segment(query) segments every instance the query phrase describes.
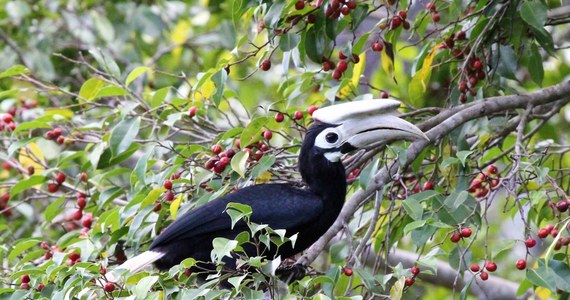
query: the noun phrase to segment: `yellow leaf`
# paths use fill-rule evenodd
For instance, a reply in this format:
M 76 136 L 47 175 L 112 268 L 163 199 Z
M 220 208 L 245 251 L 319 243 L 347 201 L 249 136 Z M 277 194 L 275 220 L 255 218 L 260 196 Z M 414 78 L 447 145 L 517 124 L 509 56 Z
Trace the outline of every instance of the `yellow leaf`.
M 21 165 L 25 168 L 30 167 L 28 166 L 33 166 L 36 173 L 40 173 L 44 170 L 43 163 L 45 159 L 43 154 L 40 148 L 37 144 L 32 142 L 25 147 L 21 148 L 19 154 L 19 161 Z
M 395 75 L 394 74 L 395 69 L 394 68 L 394 64 L 392 58 L 387 54 L 387 51 L 382 51 L 381 54 L 381 59 L 383 70 L 384 70 L 386 74 L 390 75 L 390 77 L 394 78 Z
M 359 63 L 358 63 L 354 65 L 353 72 L 351 80 L 351 82 L 354 87 L 358 87 L 360 82 L 360 78 L 364 71 L 364 69 L 366 65 L 366 52 L 364 52 L 359 55 L 359 59 L 360 57 Z
M 272 177 L 270 172 L 264 172 L 264 173 L 259 175 L 256 179 L 256 184 L 262 184 L 269 183 L 269 182 L 271 178 Z
M 396 300 L 400 300 L 402 297 L 403 291 L 405 284 L 405 277 L 400 277 L 394 284 L 390 290 L 390 293 L 391 299 Z
M 422 68 L 420 71 L 420 78 L 422 85 L 422 86 L 424 93 L 427 89 L 427 85 L 431 76 L 432 70 L 432 65 L 434 58 L 439 46 L 435 46 L 431 51 L 424 59 L 422 66 Z
M 55 116 L 57 115 L 62 116 L 66 118 L 72 118 L 74 115 L 73 111 L 72 111 L 68 109 L 61 109 L 55 108 L 57 109 L 46 109 L 45 111 L 45 115 L 48 116 Z
M 173 43 L 176 44 L 182 44 L 187 41 L 187 40 L 191 33 L 191 26 L 190 22 L 186 20 L 181 20 L 183 21 L 178 22 L 174 29 L 172 31 L 170 37 Z M 183 47 L 179 46 L 173 49 L 172 53 L 174 57 L 178 58 L 181 54 L 182 48 Z
M 535 294 L 538 298 L 539 299 L 544 300 L 551 299 L 552 294 L 550 290 L 546 288 L 542 287 L 537 287 L 535 290 Z
M 209 99 L 213 93 L 215 89 L 215 85 L 213 81 L 212 80 L 208 80 L 201 86 L 202 95 L 204 98 Z
M 170 213 L 173 219 L 176 219 L 177 216 L 177 212 L 180 206 L 183 195 L 181 192 L 178 197 L 171 203 L 170 208 Z

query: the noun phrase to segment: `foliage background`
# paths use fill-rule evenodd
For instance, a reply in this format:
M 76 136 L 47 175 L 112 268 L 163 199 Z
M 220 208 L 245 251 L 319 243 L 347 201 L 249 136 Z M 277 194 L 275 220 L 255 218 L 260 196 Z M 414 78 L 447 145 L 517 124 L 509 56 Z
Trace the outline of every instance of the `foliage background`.
M 570 179 L 570 113 L 569 2 L 559 1 L 435 1 L 436 11 L 429 11 L 424 1 L 358 1 L 348 15 L 327 12 L 335 1 L 312 1 L 299 10 L 295 1 L 62 1 L 0 1 L 0 111 L 14 117 L 2 120 L 0 227 L 0 298 L 59 298 L 83 292 L 79 296 L 156 298 L 165 296 L 218 298 L 226 295 L 253 298 L 264 296 L 240 279 L 232 291 L 220 290 L 186 277 L 182 266 L 164 275 L 151 271 L 132 276 L 119 288 L 107 293 L 91 281 L 102 279 L 101 270 L 145 250 L 152 238 L 178 215 L 220 195 L 253 182 L 282 181 L 299 182 L 295 160 L 305 127 L 311 123 L 308 106 L 381 97 L 385 93 L 404 102 L 402 112 L 429 134 L 432 143 L 400 143 L 353 156 L 348 163 L 349 200 L 334 228 L 299 261 L 312 266 L 311 275 L 278 291 L 273 297 L 370 298 L 385 296 L 411 298 L 459 297 L 502 298 L 535 295 L 541 298 L 568 297 L 570 277 L 568 253 L 568 212 L 555 208 L 558 202 L 569 201 Z M 205 168 L 215 143 L 238 152 L 220 175 Z M 494 260 L 500 268 L 486 282 L 469 270 L 471 263 L 482 264 Z M 335 63 L 347 61 L 348 69 L 336 81 L 334 71 L 323 71 L 323 57 Z M 491 164 L 499 171 L 483 178 L 485 188 L 466 192 L 478 176 L 487 173 Z M 403 289 L 413 263 L 423 270 L 412 286 Z M 468 226 L 474 235 L 453 244 L 449 236 Z M 538 230 L 551 224 L 559 231 L 557 237 L 537 238 Z M 174 200 L 170 200 L 162 182 L 174 177 Z M 45 136 L 56 127 L 64 131 L 59 142 Z M 514 267 L 518 258 L 527 260 L 527 269 L 521 272 Z M 234 143 L 253 144 L 251 152 L 239 150 Z M 528 249 L 522 241 L 534 237 L 539 245 Z M 262 131 L 272 130 L 272 140 L 263 143 Z M 409 22 L 409 31 L 393 23 L 397 19 Z M 482 61 L 481 76 L 473 66 L 475 57 Z M 276 111 L 286 114 L 285 122 L 275 122 Z M 21 282 L 24 274 L 31 276 L 28 290 Z M 258 69 L 266 59 L 272 62 L 268 71 Z M 67 176 L 61 186 L 55 183 L 61 171 Z M 78 198 L 85 198 L 87 207 L 78 210 Z M 461 84 L 478 77 L 463 93 Z M 382 52 L 372 49 L 374 42 L 384 45 Z M 304 113 L 302 119 L 292 119 L 296 110 Z M 405 20 L 396 14 L 401 10 L 408 11 Z M 188 111 L 195 106 L 199 109 L 193 118 Z M 466 32 L 466 39 L 456 38 L 460 31 Z M 264 145 L 262 158 L 254 158 Z M 435 189 L 422 188 L 428 181 Z M 350 58 L 338 58 L 341 51 Z

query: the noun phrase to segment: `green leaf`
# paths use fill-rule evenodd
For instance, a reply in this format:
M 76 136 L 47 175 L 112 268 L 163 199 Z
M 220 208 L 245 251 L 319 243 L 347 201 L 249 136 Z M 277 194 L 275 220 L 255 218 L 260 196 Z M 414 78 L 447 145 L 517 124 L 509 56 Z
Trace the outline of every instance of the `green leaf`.
M 544 76 L 544 72 L 542 56 L 540 54 L 537 46 L 532 42 L 530 50 L 530 55 L 527 67 L 532 79 L 537 85 L 542 86 Z
M 25 179 L 17 182 L 10 190 L 10 197 L 13 197 L 18 194 L 34 186 L 42 183 L 48 180 L 45 176 L 35 175 Z
M 127 77 L 125 82 L 125 86 L 127 86 L 127 87 L 136 79 L 142 75 L 149 71 L 149 68 L 145 66 L 141 66 L 132 70 Z
M 45 129 L 49 128 L 50 130 L 53 126 L 46 122 L 36 121 L 31 121 L 29 122 L 25 122 L 21 123 L 16 127 L 15 132 L 19 132 L 37 129 L 41 129 L 41 128 Z
M 11 252 L 9 253 L 8 258 L 9 261 L 13 261 L 14 259 L 25 251 L 35 246 L 41 242 L 41 239 L 33 238 L 27 238 L 19 241 L 15 243 Z
M 231 257 L 231 252 L 238 246 L 238 242 L 234 240 L 231 240 L 224 238 L 219 237 L 214 239 L 212 243 L 213 245 L 213 249 L 211 255 L 212 262 L 213 261 L 217 261 L 215 262 L 220 263 L 223 258 L 227 256 L 227 257 Z
M 140 117 L 135 117 L 122 120 L 111 132 L 111 135 L 109 141 L 112 154 L 116 157 L 119 154 L 127 150 L 130 146 L 134 140 L 138 133 L 140 126 Z
M 240 136 L 241 147 L 245 147 L 262 139 L 261 134 L 262 130 L 271 120 L 271 118 L 264 116 L 258 116 L 253 119 L 242 132 Z
M 219 71 L 212 75 L 211 79 L 214 83 L 216 87 L 216 90 L 212 97 L 216 105 L 219 105 L 222 99 L 224 91 L 226 81 L 228 76 L 227 72 L 223 69 Z
M 169 93 L 171 87 L 164 87 L 164 88 L 157 90 L 152 96 L 149 102 L 152 108 L 155 108 L 162 104 L 165 100 Z
M 258 162 L 256 166 L 252 169 L 251 173 L 251 177 L 256 178 L 270 169 L 273 164 L 274 164 L 276 160 L 275 156 L 264 155 Z
M 29 71 L 25 66 L 21 65 L 14 65 L 5 71 L 1 73 L 0 74 L 0 79 L 10 77 L 16 76 L 29 73 Z
M 456 155 L 457 157 L 460 161 L 463 167 L 465 167 L 465 163 L 467 158 L 474 152 L 472 151 L 458 151 Z
M 543 28 L 546 22 L 547 18 L 547 8 L 542 2 L 538 1 L 523 1 L 519 12 L 521 17 L 526 23 L 534 28 L 539 30 Z
M 152 287 L 158 280 L 159 276 L 148 276 L 139 280 L 135 287 L 133 292 L 137 299 L 146 299 L 148 294 Z
M 274 1 L 273 3 L 267 12 L 264 18 L 265 23 L 267 28 L 274 28 L 281 18 L 281 15 L 286 4 L 286 2 L 282 0 L 277 0 L 279 1 Z
M 92 49 L 88 51 L 95 59 L 99 65 L 102 69 L 116 78 L 120 78 L 120 70 L 117 64 L 110 53 L 106 50 L 98 49 Z
M 128 93 L 126 90 L 118 86 L 114 85 L 107 85 L 98 90 L 96 94 L 93 97 L 93 99 L 96 99 L 104 97 L 110 97 L 127 95 Z
M 148 163 L 148 161 L 150 157 L 154 152 L 154 146 L 147 150 L 137 162 L 137 163 L 133 171 L 133 173 L 143 186 L 146 184 L 146 171 Z
M 292 31 L 289 31 L 284 35 L 280 37 L 279 44 L 280 49 L 285 52 L 290 51 L 296 47 L 297 47 L 301 39 L 301 35 L 297 33 Z
M 8 156 L 12 156 L 16 151 L 30 143 L 34 142 L 39 138 L 23 138 L 25 139 L 20 139 L 10 144 L 10 145 L 8 148 Z
M 422 227 L 426 224 L 426 220 L 417 220 L 419 221 L 414 221 L 410 223 L 407 224 L 404 228 L 404 234 L 407 234 L 411 231 L 418 228 Z
M 407 199 L 402 202 L 402 204 L 407 214 L 414 220 L 421 220 L 423 215 L 423 208 L 420 202 L 421 200 L 417 198 L 408 197 Z
M 106 82 L 100 79 L 96 78 L 90 78 L 90 79 L 83 83 L 82 87 L 80 89 L 79 93 L 79 97 L 88 101 L 90 101 L 95 98 L 95 97 L 101 88 L 102 89 L 106 84 Z
M 59 198 L 48 205 L 44 212 L 44 215 L 46 222 L 51 222 L 55 216 L 56 216 L 62 212 L 64 201 L 65 203 L 65 197 L 61 197 Z
M 244 217 L 248 217 L 252 214 L 252 210 L 250 206 L 245 204 L 230 202 L 226 207 L 226 212 L 230 216 L 232 224 L 232 229 L 238 221 L 244 219 Z
M 247 160 L 249 157 L 249 153 L 246 151 L 241 151 L 237 153 L 236 153 L 232 159 L 231 160 L 231 168 L 236 172 L 244 179 L 245 175 Z
M 317 26 L 313 26 L 306 32 L 305 41 L 305 51 L 307 55 L 310 59 L 316 63 L 320 64 L 324 53 L 325 45 L 325 34 L 322 28 L 317 29 Z

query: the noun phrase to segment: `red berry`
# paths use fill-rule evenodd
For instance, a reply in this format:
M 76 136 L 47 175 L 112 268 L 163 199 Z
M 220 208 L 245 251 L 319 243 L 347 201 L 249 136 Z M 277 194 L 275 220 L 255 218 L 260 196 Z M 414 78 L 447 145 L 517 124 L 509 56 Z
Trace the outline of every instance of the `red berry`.
M 429 11 L 435 11 L 436 7 L 433 3 L 427 3 L 426 5 L 426 9 Z
M 476 75 L 478 79 L 478 80 L 482 80 L 485 79 L 486 75 L 486 73 L 484 71 L 480 70 L 478 70 Z
M 161 210 L 162 206 L 163 205 L 159 202 L 155 202 L 155 207 L 154 205 L 153 211 L 157 212 Z
M 348 267 L 343 267 L 342 271 L 344 275 L 348 276 L 352 276 L 353 272 L 352 268 Z
M 232 158 L 235 154 L 235 150 L 231 149 L 229 149 L 225 151 L 226 155 L 228 158 Z
M 347 5 L 351 10 L 356 8 L 357 5 L 355 0 L 349 0 L 344 3 L 346 3 L 346 7 Z
M 435 22 L 436 23 L 440 21 L 440 14 L 436 12 L 434 13 L 433 13 L 431 17 L 432 17 L 433 22 Z
M 516 264 L 516 268 L 520 270 L 524 270 L 526 267 L 526 260 L 522 259 L 518 259 L 520 260 L 517 260 Z
M 272 132 L 269 130 L 267 130 L 263 132 L 263 135 L 264 139 L 268 141 L 271 140 L 272 136 Z
M 525 242 L 525 245 L 529 248 L 531 248 L 535 246 L 536 244 L 536 240 L 532 238 L 528 238 Z
M 487 273 L 483 271 L 483 272 L 480 273 L 480 276 L 483 281 L 484 281 L 488 280 L 489 276 L 488 273 Z
M 44 242 L 43 240 L 40 244 L 40 247 L 45 250 L 49 250 L 50 248 L 50 246 L 48 242 L 44 240 Z
M 561 212 L 563 212 L 567 211 L 570 205 L 570 201 L 566 200 L 561 200 L 556 203 L 556 205 L 557 209 Z
M 22 283 L 26 283 L 30 282 L 30 278 L 28 274 L 25 274 L 21 276 L 21 281 Z
M 347 58 L 347 57 L 343 52 L 339 52 L 338 57 L 339 59 L 343 60 Z
M 60 128 L 54 128 L 56 129 L 52 129 L 54 130 L 52 131 L 55 138 L 56 138 L 62 135 L 62 129 Z
M 398 12 L 398 16 L 403 19 L 406 19 L 407 17 L 407 11 L 403 10 L 401 10 Z
M 30 176 L 34 174 L 35 173 L 35 169 L 34 166 L 28 166 L 27 169 L 28 173 Z
M 12 165 L 9 162 L 5 161 L 2 164 L 2 168 L 5 170 L 9 171 L 12 169 Z
M 305 5 L 305 2 L 302 0 L 300 0 L 296 2 L 295 5 L 296 10 L 300 10 L 304 9 Z
M 101 266 L 99 271 L 101 275 L 105 275 L 107 272 L 107 270 L 105 266 Z
M 87 228 L 91 228 L 92 222 L 92 214 L 90 213 L 86 213 L 83 217 L 82 221 L 82 225 Z
M 461 236 L 465 238 L 467 238 L 471 236 L 472 234 L 472 230 L 468 227 L 464 227 L 466 228 L 461 229 Z
M 254 156 L 256 160 L 257 160 L 261 159 L 264 153 L 262 150 L 258 150 L 255 152 L 255 156 Z
M 472 264 L 470 267 L 470 270 L 473 272 L 478 272 L 480 271 L 480 267 L 476 264 Z
M 416 266 L 414 266 L 411 268 L 411 272 L 414 277 L 418 275 L 420 272 L 420 268 Z
M 349 7 L 345 5 L 345 7 L 344 5 L 341 9 L 341 13 L 346 16 L 347 15 L 349 15 L 351 10 Z
M 104 291 L 108 293 L 110 293 L 114 291 L 115 290 L 115 286 L 114 283 L 110 282 L 106 282 L 104 286 Z
M 165 189 L 170 190 L 172 189 L 173 185 L 172 181 L 168 180 L 166 180 L 165 182 L 164 180 L 163 186 Z
M 550 235 L 551 232 L 554 228 L 555 227 L 551 224 L 550 224 L 545 227 L 545 228 Z
M 277 112 L 274 117 L 276 122 L 280 123 L 284 121 L 284 114 L 280 112 Z
M 472 65 L 473 69 L 477 70 L 481 70 L 483 67 L 482 61 L 479 59 L 477 58 L 473 60 Z
M 487 262 L 485 266 L 485 270 L 486 268 L 489 272 L 493 272 L 497 270 L 497 266 L 496 263 L 492 262 Z
M 557 236 L 559 233 L 558 229 L 553 229 L 550 234 L 551 234 L 552 237 L 557 237 Z
M 402 19 L 400 17 L 396 16 L 392 18 L 391 24 L 391 28 L 395 28 L 399 27 L 402 23 Z
M 175 196 L 174 197 L 174 192 L 173 194 L 172 190 L 168 190 L 165 192 L 164 199 L 166 201 L 173 201 Z
M 486 197 L 489 191 L 487 188 L 481 188 L 483 189 L 479 189 L 474 196 L 478 198 L 481 198 Z
M 269 59 L 265 59 L 264 62 L 263 60 L 260 66 L 260 69 L 264 71 L 268 71 L 271 67 L 271 61 Z
M 460 233 L 454 232 L 450 238 L 450 241 L 454 243 L 456 243 L 460 241 L 461 237 Z
M 215 173 L 222 173 L 225 169 L 227 165 L 219 162 L 216 162 L 213 169 Z
M 78 209 L 70 216 L 70 220 L 77 220 L 77 221 L 81 220 L 82 216 L 83 216 L 83 212 L 82 209 Z
M 45 138 L 49 140 L 51 140 L 55 138 L 55 136 L 53 132 L 54 131 L 49 131 L 45 133 Z
M 68 256 L 69 259 L 73 261 L 75 261 L 79 259 L 80 257 L 81 256 L 77 253 L 70 253 Z
M 381 91 L 380 96 L 380 98 L 387 99 L 385 98 L 389 98 L 389 93 L 385 91 Z
M 80 180 L 84 182 L 87 182 L 87 174 L 84 172 L 82 172 L 80 176 Z
M 332 78 L 336 80 L 340 80 L 340 79 L 342 76 L 342 72 L 337 69 L 337 70 L 334 71 L 332 75 Z
M 299 120 L 303 118 L 303 113 L 300 111 L 295 111 L 294 114 L 294 119 Z
M 406 19 L 403 23 L 403 27 L 405 30 L 409 30 L 410 28 L 410 24 Z
M 223 149 L 222 149 L 221 145 L 217 144 L 211 146 L 211 150 L 215 155 L 216 153 L 216 155 L 221 153 Z
M 465 31 L 461 30 L 456 33 L 455 38 L 457 40 L 464 40 L 466 39 L 466 35 Z
M 537 234 L 539 238 L 546 238 L 548 236 L 549 232 L 547 229 L 543 228 L 542 228 L 538 230 Z
M 25 290 L 29 290 L 30 288 L 30 287 L 29 283 L 21 283 L 20 288 L 21 289 Z
M 376 52 L 380 52 L 382 51 L 384 46 L 383 45 L 381 42 L 377 41 L 373 43 L 371 47 L 372 47 L 372 50 Z
M 41 283 L 37 286 L 36 290 L 37 288 L 37 291 L 42 291 L 45 287 L 46 286 L 42 283 Z
M 56 176 L 56 182 L 61 185 L 64 181 L 65 183 L 66 176 L 63 172 L 59 172 Z
M 189 113 L 189 117 L 191 118 L 195 116 L 198 110 L 198 106 L 192 106 L 191 108 L 190 106 L 188 113 Z
M 220 159 L 219 163 L 224 165 L 225 166 L 226 166 L 231 163 L 229 162 L 231 161 L 229 157 L 224 157 L 220 158 Z
M 65 140 L 66 139 L 62 136 L 58 136 L 60 137 L 57 137 L 56 142 L 60 145 L 64 144 Z
M 410 286 L 414 284 L 415 280 L 413 277 L 407 277 L 409 278 L 405 278 L 405 286 Z
M 83 209 L 86 205 L 86 198 L 84 197 L 81 197 L 77 198 L 77 204 L 80 209 Z
M 498 171 L 498 169 L 496 165 L 489 165 L 487 169 L 488 173 L 491 174 L 496 174 Z
M 13 122 L 9 123 L 8 122 L 7 128 L 10 132 L 11 131 L 15 130 L 16 126 L 17 125 Z
M 459 84 L 459 88 L 458 88 L 461 93 L 465 93 L 467 90 L 468 89 L 467 82 L 463 81 L 462 80 Z
M 2 116 L 2 120 L 3 122 L 9 124 L 7 123 L 12 123 L 13 121 L 13 116 L 10 114 L 5 114 Z
M 434 186 L 432 182 L 428 180 L 424 183 L 423 188 L 422 190 L 425 191 L 429 190 L 433 190 Z
M 354 64 L 358 64 L 360 61 L 360 57 L 355 53 L 353 53 L 352 56 L 352 60 Z
M 240 139 L 236 139 L 234 142 L 234 146 L 239 149 L 241 148 L 241 143 Z
M 48 190 L 50 193 L 54 193 L 58 191 L 59 187 L 59 185 L 54 183 L 49 183 L 48 186 Z
M 346 71 L 348 67 L 348 63 L 347 62 L 343 60 L 344 61 L 339 61 L 337 64 L 337 70 L 342 73 L 342 72 Z
M 315 111 L 319 108 L 316 106 L 312 105 L 307 108 L 307 113 L 312 116 L 314 112 Z

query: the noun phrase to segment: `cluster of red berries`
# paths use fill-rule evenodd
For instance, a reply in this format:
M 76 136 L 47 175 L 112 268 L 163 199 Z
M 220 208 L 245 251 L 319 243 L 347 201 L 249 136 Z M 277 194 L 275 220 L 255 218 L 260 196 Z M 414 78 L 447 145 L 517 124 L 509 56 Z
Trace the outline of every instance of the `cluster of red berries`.
M 63 132 L 61 128 L 53 128 L 55 129 L 46 132 L 45 134 L 45 138 L 49 140 L 55 140 L 58 144 L 62 145 L 66 141 L 64 136 L 62 134 Z
M 403 10 L 399 10 L 392 18 L 390 22 L 390 29 L 395 29 L 401 25 L 402 25 L 405 30 L 409 30 L 410 28 L 410 23 L 406 20 L 407 16 L 407 11 Z
M 542 228 L 540 228 L 537 232 L 537 236 L 542 239 L 546 238 L 549 234 L 550 235 L 554 238 L 558 237 L 559 232 L 560 231 L 551 224 L 550 224 Z M 557 242 L 554 247 L 556 251 L 560 250 L 563 246 L 567 246 L 570 245 L 570 237 L 561 237 Z
M 343 74 L 348 68 L 348 64 L 351 62 L 355 64 L 359 63 L 360 59 L 358 55 L 354 53 L 350 54 L 350 58 L 342 52 L 339 52 L 338 57 L 340 59 L 336 66 L 334 64 L 331 60 L 325 57 L 322 58 L 322 70 L 325 71 L 334 70 L 332 74 L 332 78 L 339 81 Z
M 486 73 L 484 69 L 484 63 L 480 58 L 476 57 L 471 57 L 468 62 L 464 71 L 464 79 L 460 81 L 458 89 L 460 93 L 460 97 L 459 99 L 461 103 L 465 103 L 467 100 L 467 91 L 472 96 L 476 96 L 476 92 L 475 88 L 478 83 L 486 78 Z M 461 60 L 463 57 L 463 52 L 458 49 L 454 49 L 453 55 Z M 456 50 L 459 50 L 459 54 L 455 53 Z
M 454 243 L 458 243 L 461 239 L 462 238 L 469 238 L 472 234 L 473 233 L 471 228 L 467 227 L 462 227 L 457 233 L 457 231 L 452 234 L 450 238 L 450 241 Z
M 476 178 L 472 180 L 469 188 L 467 191 L 473 194 L 475 197 L 480 198 L 486 197 L 488 194 L 490 189 L 494 189 L 499 185 L 501 176 L 498 172 L 498 168 L 494 165 L 490 165 L 487 169 L 487 171 L 483 173 L 478 174 Z
M 15 130 L 16 126 L 16 124 L 14 120 L 15 110 L 13 115 L 10 112 L 2 115 L 0 122 L 0 131 L 4 131 L 4 130 L 8 131 L 12 131 Z
M 325 16 L 328 18 L 333 19 L 337 19 L 339 18 L 341 14 L 346 16 L 350 14 L 350 12 L 356 8 L 357 4 L 355 0 L 333 0 L 330 5 L 325 11 Z
M 61 172 L 58 172 L 55 177 L 55 182 L 49 183 L 47 187 L 49 192 L 52 193 L 54 193 L 58 191 L 60 186 L 65 182 L 66 178 L 66 177 L 65 173 Z
M 474 273 L 476 273 L 481 272 L 479 273 L 480 279 L 484 281 L 488 280 L 489 276 L 485 269 L 489 272 L 494 272 L 497 270 L 497 266 L 495 262 L 488 261 L 484 266 L 482 271 L 481 267 L 477 264 L 475 264 L 475 263 L 470 266 L 470 270 Z
M 440 15 L 435 4 L 431 2 L 426 4 L 426 9 L 431 15 L 432 21 L 436 23 L 440 21 Z
M 163 182 L 163 186 L 166 190 L 165 194 L 164 195 L 164 200 L 169 202 L 174 200 L 175 196 L 173 190 L 172 192 L 173 187 L 173 183 L 172 180 L 176 180 L 180 178 L 182 174 L 180 172 L 176 172 L 170 176 L 170 180 L 166 180 Z M 155 206 L 154 211 L 159 211 L 161 208 L 161 204 L 156 202 Z
M 31 288 L 30 283 L 31 279 L 29 275 L 27 274 L 25 274 L 21 276 L 20 281 L 21 279 L 20 289 L 27 290 L 28 290 Z M 44 289 L 45 285 L 42 283 L 40 283 L 36 288 L 37 291 L 40 291 Z
M 285 116 L 282 112 L 277 112 L 274 117 L 275 121 L 279 123 L 283 122 L 285 120 Z M 303 119 L 304 115 L 303 112 L 296 110 L 291 117 L 294 120 L 299 120 Z M 312 105 L 307 108 L 307 112 L 310 116 L 319 108 L 316 106 Z
M 409 277 L 405 278 L 405 286 L 409 287 L 415 283 L 415 279 L 419 274 L 421 270 L 420 269 L 418 266 L 414 266 L 410 269 L 411 271 L 412 277 Z
M 220 145 L 213 145 L 211 149 L 214 154 L 205 164 L 205 168 L 213 171 L 218 174 L 223 172 L 227 166 L 231 163 L 231 158 L 236 154 L 235 150 L 230 148 L 224 151 Z

